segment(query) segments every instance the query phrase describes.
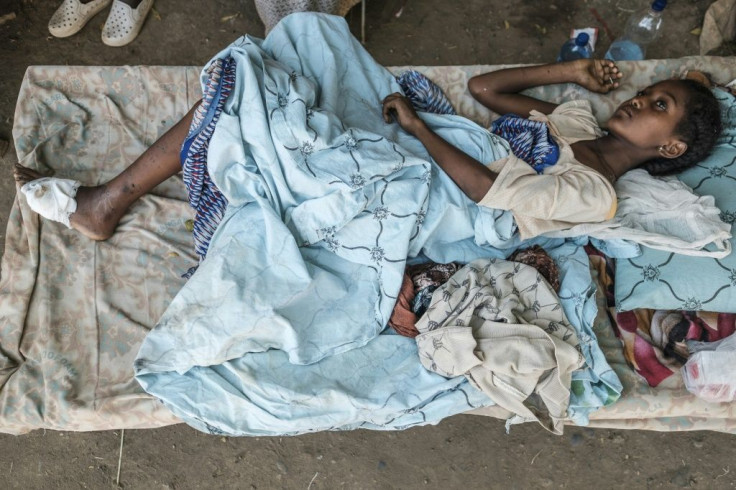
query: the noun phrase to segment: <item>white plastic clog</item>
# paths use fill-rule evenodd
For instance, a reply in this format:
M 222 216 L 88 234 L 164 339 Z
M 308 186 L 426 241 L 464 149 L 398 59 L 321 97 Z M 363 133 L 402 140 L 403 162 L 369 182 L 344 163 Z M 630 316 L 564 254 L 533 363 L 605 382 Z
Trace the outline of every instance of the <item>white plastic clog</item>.
M 111 10 L 103 29 L 102 34 L 102 39 L 103 43 L 109 46 L 118 47 L 126 45 L 134 40 L 137 36 L 141 29 L 146 17 L 153 5 L 153 0 L 142 0 L 135 9 L 119 0 L 114 0 Z
M 111 0 L 96 0 L 86 3 L 81 3 L 80 0 L 64 0 L 51 18 L 48 25 L 49 32 L 56 37 L 67 37 L 77 33 L 83 28 L 90 19 L 111 3 Z

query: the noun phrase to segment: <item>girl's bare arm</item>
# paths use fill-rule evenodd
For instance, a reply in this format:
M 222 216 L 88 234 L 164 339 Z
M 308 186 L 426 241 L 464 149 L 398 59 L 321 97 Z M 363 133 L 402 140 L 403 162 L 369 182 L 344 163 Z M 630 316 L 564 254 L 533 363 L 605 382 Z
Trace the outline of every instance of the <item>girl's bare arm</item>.
M 623 76 L 612 61 L 583 59 L 568 62 L 504 69 L 476 76 L 470 79 L 467 86 L 474 98 L 490 109 L 499 114 L 513 113 L 526 118 L 532 109 L 547 114 L 551 113 L 557 105 L 549 102 L 542 101 L 519 93 L 528 88 L 546 85 L 571 82 L 576 83 L 594 92 L 606 93 L 618 87 L 618 80 Z

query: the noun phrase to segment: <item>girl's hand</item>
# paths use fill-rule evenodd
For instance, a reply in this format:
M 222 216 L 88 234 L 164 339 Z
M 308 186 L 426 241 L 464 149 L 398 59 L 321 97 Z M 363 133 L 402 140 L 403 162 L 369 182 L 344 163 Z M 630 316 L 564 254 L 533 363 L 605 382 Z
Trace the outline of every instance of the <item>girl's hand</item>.
M 577 83 L 590 91 L 604 94 L 619 87 L 619 81 L 623 76 L 614 62 L 609 60 L 585 59 L 582 59 L 571 62 L 576 64 L 578 75 Z
M 386 123 L 390 123 L 393 116 L 402 128 L 411 134 L 415 134 L 416 130 L 422 127 L 424 123 L 418 116 L 409 100 L 404 96 L 399 93 L 392 93 L 383 100 L 383 116 Z

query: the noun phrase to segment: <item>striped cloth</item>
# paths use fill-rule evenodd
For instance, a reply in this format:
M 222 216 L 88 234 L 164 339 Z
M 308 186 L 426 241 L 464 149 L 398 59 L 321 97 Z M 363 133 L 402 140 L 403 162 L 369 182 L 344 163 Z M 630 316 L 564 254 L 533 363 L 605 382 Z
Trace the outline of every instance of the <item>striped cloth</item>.
M 405 95 L 411 102 L 414 108 L 419 111 L 440 114 L 456 115 L 456 112 L 441 88 L 424 75 L 414 70 L 410 70 L 400 74 L 396 78 Z
M 559 148 L 556 142 L 549 137 L 549 131 L 547 126 L 544 122 L 534 121 L 512 114 L 506 114 L 493 122 L 490 131 L 508 141 L 514 155 L 528 163 L 539 174 L 543 173 L 543 169 L 556 163 L 559 157 Z
M 514 155 L 523 160 L 533 167 L 537 173 L 542 173 L 544 168 L 555 164 L 559 156 L 559 149 L 556 143 L 549 137 L 549 132 L 545 123 L 530 120 L 512 114 L 508 114 L 495 121 L 491 127 L 491 131 L 509 142 Z M 404 93 L 417 111 L 455 115 L 456 112 L 441 88 L 424 75 L 414 70 L 401 73 L 396 79 Z
M 183 179 L 187 189 L 190 204 L 196 211 L 193 227 L 193 235 L 195 250 L 201 261 L 205 258 L 212 235 L 222 219 L 227 205 L 227 200 L 212 181 L 207 170 L 207 152 L 211 138 L 223 107 L 235 83 L 235 61 L 229 57 L 214 61 L 207 69 L 208 78 L 204 88 L 201 103 L 194 113 L 189 132 L 183 144 L 180 155 L 183 169 Z M 183 276 L 188 278 L 197 270 L 195 265 Z

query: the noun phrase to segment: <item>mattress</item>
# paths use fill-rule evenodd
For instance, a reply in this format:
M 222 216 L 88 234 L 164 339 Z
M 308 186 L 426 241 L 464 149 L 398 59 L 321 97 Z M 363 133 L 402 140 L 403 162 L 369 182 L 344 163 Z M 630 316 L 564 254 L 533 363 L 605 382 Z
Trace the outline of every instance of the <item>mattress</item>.
M 92 242 L 60 224 L 39 219 L 18 196 L 9 215 L 0 282 L 0 431 L 17 434 L 40 428 L 78 431 L 158 427 L 179 422 L 162 404 L 144 392 L 133 378 L 133 362 L 140 344 L 184 282 L 182 275 L 196 262 L 191 239 L 191 212 L 180 177 L 173 177 L 136 203 L 122 220 L 115 236 L 104 242 Z M 198 67 L 76 67 L 32 66 L 26 72 L 17 102 L 13 133 L 20 163 L 91 185 L 104 182 L 123 169 L 185 113 L 200 97 Z M 600 307 L 594 330 L 607 358 L 624 384 L 624 393 L 618 402 L 591 414 L 590 426 L 668 431 L 709 430 L 736 432 L 736 404 L 708 404 L 687 393 L 679 376 L 673 376 L 655 389 L 650 387 L 626 365 L 619 340 L 614 336 L 603 296 L 599 295 Z M 609 96 L 600 96 L 573 85 L 553 85 L 529 91 L 534 96 L 557 102 L 579 98 L 591 99 L 596 116 L 603 121 L 638 88 L 693 68 L 707 71 L 720 81 L 736 79 L 736 64 L 730 58 L 690 57 L 676 60 L 649 60 L 619 64 L 625 75 L 621 88 Z M 424 72 L 444 89 L 459 113 L 487 126 L 494 115 L 475 102 L 466 90 L 468 77 L 502 66 L 393 67 L 394 74 L 410 68 Z M 482 414 L 507 417 L 491 408 Z

